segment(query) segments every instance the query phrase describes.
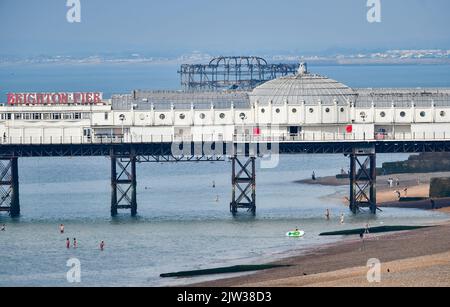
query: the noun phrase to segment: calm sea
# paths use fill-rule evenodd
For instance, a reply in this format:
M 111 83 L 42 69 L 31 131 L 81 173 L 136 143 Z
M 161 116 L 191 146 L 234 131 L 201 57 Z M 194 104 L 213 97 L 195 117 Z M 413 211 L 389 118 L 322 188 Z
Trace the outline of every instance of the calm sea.
M 81 261 L 82 286 L 116 286 L 181 284 L 198 280 L 160 279 L 158 274 L 175 271 L 208 268 L 226 265 L 262 263 L 296 251 L 310 248 L 336 239 L 318 237 L 319 232 L 363 226 L 368 220 L 372 225 L 401 224 L 422 224 L 446 219 L 447 215 L 417 210 L 388 209 L 374 218 L 350 215 L 339 199 L 347 192 L 347 187 L 323 187 L 298 184 L 294 180 L 308 178 L 314 170 L 318 176 L 335 175 L 342 167 L 347 168 L 348 160 L 340 155 L 313 156 L 312 155 L 281 156 L 277 169 L 257 169 L 257 216 L 253 218 L 244 214 L 235 219 L 228 212 L 231 189 L 231 166 L 229 162 L 177 164 L 146 163 L 138 165 L 138 218 L 132 218 L 125 212 L 115 219 L 109 217 L 110 188 L 109 183 L 109 160 L 105 158 L 28 158 L 19 160 L 20 171 L 22 218 L 12 222 L 6 214 L 0 214 L 0 224 L 7 223 L 7 232 L 0 232 L 0 286 L 72 286 L 66 281 L 67 259 L 74 257 Z M 134 89 L 177 89 L 180 85 L 175 66 L 151 65 L 116 65 L 46 66 L 39 65 L 28 67 L 0 66 L 0 88 L 2 97 L 8 91 L 102 91 L 106 94 L 128 92 Z M 450 87 L 450 66 L 310 66 L 312 71 L 327 75 L 354 87 Z M 296 227 L 306 230 L 306 236 L 300 240 L 285 238 L 285 232 Z M 378 163 L 406 158 L 405 154 L 379 155 Z M 80 248 L 67 250 L 64 243 L 67 237 L 77 238 Z M 325 208 L 331 208 L 334 219 L 329 222 L 324 221 Z M 347 213 L 345 226 L 341 226 L 337 220 L 340 213 Z M 66 226 L 66 234 L 60 236 L 57 226 L 63 222 Z M 104 252 L 97 250 L 100 240 L 105 240 L 106 248 Z

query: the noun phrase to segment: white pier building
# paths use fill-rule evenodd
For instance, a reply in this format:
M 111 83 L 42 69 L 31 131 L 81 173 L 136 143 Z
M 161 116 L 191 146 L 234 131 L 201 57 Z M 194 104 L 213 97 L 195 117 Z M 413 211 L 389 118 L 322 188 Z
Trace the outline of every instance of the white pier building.
M 131 94 L 113 95 L 111 99 L 103 99 L 99 93 L 10 93 L 7 100 L 0 108 L 0 142 L 4 144 L 51 144 L 111 142 L 167 142 L 179 140 L 208 141 L 249 141 L 256 140 L 312 142 L 318 141 L 387 140 L 441 140 L 450 139 L 450 89 L 353 89 L 339 82 L 326 77 L 308 72 L 306 64 L 301 64 L 297 75 L 283 77 L 264 83 L 250 92 L 235 91 L 213 92 L 143 91 L 135 91 Z

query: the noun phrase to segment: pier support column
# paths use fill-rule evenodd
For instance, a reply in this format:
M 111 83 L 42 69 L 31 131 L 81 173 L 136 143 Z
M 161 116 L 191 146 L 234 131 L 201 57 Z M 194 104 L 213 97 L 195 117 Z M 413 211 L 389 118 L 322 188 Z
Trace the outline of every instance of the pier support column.
M 350 171 L 349 175 L 350 179 L 350 195 L 349 199 L 350 205 L 350 210 L 355 214 L 362 210 L 360 208 L 368 208 L 372 214 L 376 214 L 377 210 L 376 191 L 376 154 L 374 148 L 369 148 L 361 149 L 355 148 L 350 156 Z
M 9 212 L 11 217 L 16 217 L 20 216 L 19 184 L 18 160 L 17 156 L 12 158 L 0 158 L 0 211 Z
M 230 204 L 230 212 L 234 215 L 242 208 L 253 214 L 257 213 L 256 212 L 256 157 L 248 157 L 246 162 L 242 163 L 240 159 L 236 155 L 230 159 L 232 159 L 232 200 Z
M 136 163 L 137 159 L 135 155 L 131 155 L 130 157 L 117 157 L 111 154 L 111 215 L 116 217 L 119 209 L 130 209 L 131 215 L 136 217 L 137 211 L 137 194 Z

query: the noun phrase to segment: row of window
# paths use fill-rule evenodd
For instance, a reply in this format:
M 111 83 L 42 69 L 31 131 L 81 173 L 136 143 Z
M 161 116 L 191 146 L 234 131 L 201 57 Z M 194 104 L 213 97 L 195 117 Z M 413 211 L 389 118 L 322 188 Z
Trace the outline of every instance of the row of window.
M 419 114 L 422 118 L 426 117 L 427 113 L 425 111 L 421 111 Z M 407 112 L 404 111 L 400 112 L 400 117 L 404 118 L 405 116 L 406 118 L 406 113 Z M 386 117 L 386 112 L 383 111 L 379 113 L 382 118 Z M 446 116 L 446 112 L 444 111 L 442 111 L 439 113 L 441 117 L 445 117 Z M 361 117 L 366 117 L 364 112 L 361 112 Z
M 200 113 L 199 116 L 200 119 L 205 119 L 206 117 L 207 116 L 203 113 Z M 219 116 L 219 118 L 224 119 L 226 116 L 226 114 L 224 113 L 220 113 Z M 166 115 L 164 114 L 160 114 L 159 117 L 162 121 L 163 120 L 166 118 Z M 242 119 L 245 119 L 246 117 L 245 113 L 242 113 L 238 116 Z M 180 114 L 179 117 L 182 121 L 183 120 L 186 118 L 185 114 Z M 297 109 L 295 108 L 294 107 L 291 111 L 293 114 L 297 113 Z M 314 109 L 310 107 L 309 111 L 310 113 L 314 113 Z M 328 108 L 326 108 L 324 112 L 329 113 L 331 110 Z M 275 111 L 276 113 L 280 113 L 281 111 L 278 107 Z M 265 113 L 266 111 L 263 107 L 261 110 L 261 113 Z M 345 112 L 345 110 L 346 109 L 342 108 L 340 110 L 341 113 Z M 142 120 L 144 119 L 142 118 L 141 118 Z
M 160 114 L 159 117 L 162 121 L 166 118 L 166 114 Z M 186 114 L 180 114 L 179 117 L 182 121 L 186 118 Z M 204 113 L 200 113 L 199 116 L 200 119 L 205 119 L 206 115 Z M 245 114 L 246 113 L 241 113 L 239 117 L 242 119 L 246 119 L 247 118 Z M 386 117 L 386 112 L 383 111 L 379 113 L 382 118 Z M 441 110 L 440 114 L 441 118 L 446 116 L 446 112 Z M 426 117 L 426 113 L 427 112 L 423 111 L 419 113 L 421 117 Z M 219 116 L 222 120 L 226 117 L 225 113 L 220 113 Z M 405 117 L 407 112 L 403 111 L 399 113 L 401 117 Z M 362 118 L 366 118 L 367 116 L 365 112 L 361 112 L 360 115 Z M 290 110 L 293 114 L 297 113 L 297 110 L 298 109 L 294 108 Z M 326 107 L 325 112 L 330 114 L 331 110 L 331 109 Z M 309 113 L 314 113 L 315 109 L 313 108 L 309 108 Z M 274 110 L 276 113 L 280 113 L 282 111 L 278 108 Z M 340 108 L 339 112 L 343 113 L 345 112 L 345 108 Z M 261 112 L 261 113 L 265 113 L 267 111 L 263 108 L 262 107 Z M 104 119 L 107 119 L 106 115 Z
M 0 120 L 12 120 L 10 119 L 19 120 L 75 120 L 90 119 L 92 114 L 85 112 L 86 113 L 77 112 L 72 113 L 0 113 Z
M 326 113 L 330 113 L 331 111 L 331 109 L 330 108 L 326 108 L 325 111 Z M 294 108 L 290 111 L 293 113 L 297 113 L 297 109 L 295 108 Z M 309 108 L 309 113 L 314 113 L 314 108 Z M 276 113 L 280 113 L 282 111 L 278 108 L 276 109 L 275 110 Z M 266 111 L 263 107 L 261 110 L 261 113 L 265 113 Z M 341 113 L 345 112 L 345 110 L 346 109 L 342 108 L 340 110 Z

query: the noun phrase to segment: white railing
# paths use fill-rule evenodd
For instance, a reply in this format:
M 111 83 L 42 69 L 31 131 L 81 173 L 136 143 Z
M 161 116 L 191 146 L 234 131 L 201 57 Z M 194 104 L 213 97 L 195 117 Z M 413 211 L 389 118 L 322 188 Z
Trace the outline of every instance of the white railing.
M 363 133 L 340 133 L 304 132 L 306 133 L 293 134 L 249 135 L 239 134 L 233 135 L 232 140 L 224 137 L 210 134 L 198 135 L 186 135 L 182 136 L 172 135 L 134 135 L 114 136 L 73 137 L 34 136 L 22 137 L 0 137 L 0 145 L 40 145 L 77 144 L 75 145 L 89 144 L 154 143 L 193 142 L 231 142 L 251 142 L 255 143 L 262 142 L 287 143 L 294 142 L 334 142 L 387 141 L 450 141 L 450 132 L 401 133 L 379 134 L 374 135 Z

